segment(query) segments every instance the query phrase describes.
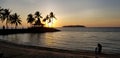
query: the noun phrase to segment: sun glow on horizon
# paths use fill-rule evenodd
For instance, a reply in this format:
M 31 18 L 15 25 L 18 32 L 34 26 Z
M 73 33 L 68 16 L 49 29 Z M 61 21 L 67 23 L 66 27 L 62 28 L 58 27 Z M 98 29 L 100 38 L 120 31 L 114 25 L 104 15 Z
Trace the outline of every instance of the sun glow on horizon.
M 47 21 L 45 26 L 48 27 L 53 28 L 51 27 L 56 27 L 55 23 L 56 25 L 56 19 L 55 18 L 51 18 L 52 21 L 48 23 L 48 21 Z
M 55 26 L 56 20 L 55 18 L 51 18 L 52 21 L 49 23 L 48 22 L 48 27 L 57 27 Z

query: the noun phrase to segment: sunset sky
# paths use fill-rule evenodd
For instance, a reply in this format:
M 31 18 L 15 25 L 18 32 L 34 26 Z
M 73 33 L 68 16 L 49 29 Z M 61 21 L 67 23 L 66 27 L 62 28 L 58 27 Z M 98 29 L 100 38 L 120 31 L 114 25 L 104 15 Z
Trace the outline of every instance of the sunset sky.
M 57 18 L 56 22 L 54 24 L 55 27 L 59 27 L 65 25 L 84 25 L 88 27 L 120 27 L 120 0 L 0 0 L 0 6 L 3 8 L 8 8 L 13 12 L 11 13 L 15 13 L 15 12 L 19 14 L 21 18 L 22 22 L 22 26 L 26 26 L 30 25 L 26 23 L 26 19 L 28 14 L 33 13 L 33 15 L 36 11 L 40 11 L 41 12 L 43 17 L 44 17 L 52 11 L 53 13 L 54 11 L 54 13 Z

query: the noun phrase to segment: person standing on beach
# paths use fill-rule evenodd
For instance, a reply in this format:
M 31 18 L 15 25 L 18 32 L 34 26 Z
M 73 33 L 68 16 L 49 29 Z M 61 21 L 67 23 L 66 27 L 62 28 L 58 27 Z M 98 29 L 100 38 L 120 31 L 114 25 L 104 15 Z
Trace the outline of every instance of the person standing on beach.
M 98 54 L 101 54 L 102 50 L 102 46 L 99 42 L 98 44 Z
M 95 49 L 95 58 L 96 58 L 100 57 L 97 55 L 101 54 L 102 50 L 102 46 L 99 42 L 97 46 Z
M 95 54 L 101 54 L 102 50 L 102 46 L 99 42 L 97 46 L 95 49 Z

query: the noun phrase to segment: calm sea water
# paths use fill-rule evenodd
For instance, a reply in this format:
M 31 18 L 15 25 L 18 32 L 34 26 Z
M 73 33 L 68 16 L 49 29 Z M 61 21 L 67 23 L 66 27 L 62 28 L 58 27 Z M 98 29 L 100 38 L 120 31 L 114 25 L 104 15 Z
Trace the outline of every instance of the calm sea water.
M 97 43 L 101 43 L 103 47 L 103 52 L 106 53 L 120 53 L 120 28 L 57 28 L 61 30 L 60 32 L 45 33 L 37 34 L 38 33 L 34 34 L 15 34 L 3 36 L 0 36 L 0 39 L 4 40 L 18 44 L 28 45 L 37 46 L 49 47 L 54 48 L 64 49 L 71 50 L 79 51 L 80 50 L 87 50 L 94 51 L 96 46 L 97 46 Z

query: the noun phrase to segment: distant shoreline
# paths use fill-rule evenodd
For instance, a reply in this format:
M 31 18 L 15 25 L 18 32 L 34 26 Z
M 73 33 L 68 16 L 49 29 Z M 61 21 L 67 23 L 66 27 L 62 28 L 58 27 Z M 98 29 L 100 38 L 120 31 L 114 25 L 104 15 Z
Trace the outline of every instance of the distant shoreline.
M 87 27 L 83 25 L 65 25 L 67 26 L 62 26 L 65 27 Z

